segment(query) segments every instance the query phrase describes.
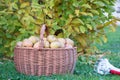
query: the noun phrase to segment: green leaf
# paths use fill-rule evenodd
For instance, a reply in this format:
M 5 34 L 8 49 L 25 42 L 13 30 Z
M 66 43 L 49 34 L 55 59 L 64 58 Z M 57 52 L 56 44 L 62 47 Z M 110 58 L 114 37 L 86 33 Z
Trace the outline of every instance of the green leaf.
M 13 3 L 12 6 L 13 8 L 18 10 L 18 5 L 15 3 Z
M 22 10 L 18 10 L 18 14 L 21 14 L 23 13 Z M 19 15 L 17 16 L 20 17 Z
M 84 26 L 84 23 L 81 19 L 77 18 L 76 18 L 72 20 L 71 23 L 76 24 L 83 24 Z
M 55 30 L 51 28 L 50 30 L 49 28 L 50 34 L 54 35 L 55 31 Z
M 87 15 L 93 17 L 93 14 L 91 13 L 87 13 Z
M 93 3 L 101 7 L 105 6 L 104 2 L 100 1 L 96 1 Z
M 52 20 L 46 20 L 48 26 L 52 26 Z M 40 23 L 39 21 L 38 23 Z
M 55 4 L 53 0 L 50 0 L 49 6 L 50 4 L 50 9 L 52 9 L 54 5 Z
M 111 3 L 107 0 L 102 0 L 106 3 L 108 4 Z
M 95 38 L 97 39 L 94 39 L 96 43 L 97 43 L 101 45 L 103 44 L 101 40 L 99 38 Z
M 87 28 L 91 30 L 92 30 L 92 26 L 90 24 L 86 24 Z
M 78 7 L 79 5 L 79 3 L 78 2 L 74 2 L 73 5 L 74 7 Z
M 64 35 L 66 38 L 70 36 L 72 33 L 68 32 L 67 30 L 63 29 Z
M 60 29 L 62 28 L 58 26 L 56 21 L 55 24 L 54 22 L 52 26 L 55 31 L 59 29 Z
M 6 35 L 7 38 L 12 38 L 12 34 L 11 36 L 8 32 Z
M 80 31 L 83 33 L 85 33 L 86 30 L 84 26 L 80 26 Z
M 0 44 L 2 44 L 2 39 L 0 37 Z
M 99 12 L 96 10 L 91 10 L 92 13 L 95 14 L 99 15 Z
M 23 28 L 21 28 L 19 29 L 20 33 L 25 33 L 26 30 Z
M 91 9 L 91 6 L 88 4 L 84 4 L 80 7 L 82 7 Z

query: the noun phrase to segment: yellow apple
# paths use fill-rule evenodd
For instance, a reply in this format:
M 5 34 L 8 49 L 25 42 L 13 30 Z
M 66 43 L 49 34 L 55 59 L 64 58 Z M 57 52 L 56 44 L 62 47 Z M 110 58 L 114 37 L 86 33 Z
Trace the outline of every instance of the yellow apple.
M 22 41 L 18 41 L 20 42 L 17 42 L 16 46 L 18 47 L 22 47 Z
M 35 43 L 33 47 L 34 48 L 39 48 L 40 42 L 39 41 Z
M 70 45 L 74 46 L 74 41 L 68 38 L 64 39 L 66 40 L 66 44 L 70 44 Z
M 57 40 L 57 38 L 53 35 L 49 35 L 47 38 L 47 39 L 49 42 L 53 42 Z
M 65 39 L 63 38 L 59 38 L 57 39 L 61 44 L 61 48 L 64 48 L 65 46 Z
M 24 39 L 26 40 L 23 40 L 22 46 L 25 47 L 32 47 L 33 45 L 33 43 L 28 39 Z
M 44 42 L 44 48 L 49 48 L 50 46 L 49 42 L 46 40 Z
M 29 36 L 29 39 L 33 44 L 37 42 L 39 39 L 39 38 L 35 36 L 31 36 L 30 38 Z
M 61 43 L 58 41 L 54 41 L 56 42 L 53 42 L 50 44 L 50 48 L 60 48 L 61 47 Z

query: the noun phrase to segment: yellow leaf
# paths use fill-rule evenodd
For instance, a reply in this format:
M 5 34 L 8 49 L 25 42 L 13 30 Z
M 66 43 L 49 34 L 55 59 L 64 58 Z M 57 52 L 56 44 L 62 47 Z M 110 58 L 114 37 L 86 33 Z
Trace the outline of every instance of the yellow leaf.
M 110 25 L 110 29 L 113 33 L 114 32 L 116 31 L 115 27 L 111 26 Z
M 19 0 L 20 3 L 23 3 L 25 1 L 23 0 Z
M 64 37 L 64 34 L 62 33 L 60 33 L 56 36 L 59 38 L 60 37 Z
M 71 14 L 70 13 L 69 18 L 72 18 L 75 17 Z
M 86 8 L 90 8 L 92 7 L 88 4 L 83 4 L 82 7 Z
M 84 26 L 80 26 L 80 29 L 81 33 L 85 33 L 86 30 Z
M 48 26 L 52 26 L 52 20 L 46 20 Z
M 25 2 L 21 4 L 20 8 L 24 8 L 31 5 L 30 4 L 29 2 Z
M 77 16 L 79 16 L 79 12 L 81 12 L 79 10 L 75 10 L 76 17 Z
M 73 27 L 75 31 L 75 32 L 79 33 L 79 27 Z
M 36 34 L 40 34 L 40 28 L 39 27 L 35 27 L 35 32 Z
M 107 42 L 107 38 L 104 34 L 103 36 L 103 40 L 105 44 Z
M 43 9 L 44 13 L 50 17 L 51 19 L 52 17 L 52 12 L 48 11 L 47 9 Z
M 71 23 L 72 19 L 73 18 L 68 18 L 70 19 L 66 20 L 66 24 L 64 25 L 69 25 Z
M 43 9 L 44 13 L 47 14 L 48 14 L 48 10 L 47 9 Z
M 72 26 L 69 26 L 67 29 L 67 31 L 72 33 L 73 31 L 74 33 Z
M 52 14 L 50 13 L 46 14 L 51 18 L 52 18 Z
M 92 30 L 92 26 L 90 24 L 86 24 L 87 28 L 91 30 Z
M 77 41 L 81 44 L 82 47 L 86 47 L 87 45 L 86 39 L 84 37 L 80 35 L 77 35 L 79 36 L 75 37 Z
M 71 21 L 73 22 L 70 23 L 77 24 L 83 24 L 84 26 L 84 23 L 81 19 L 77 18 Z
M 86 16 L 88 14 L 85 12 L 81 12 L 79 13 Z

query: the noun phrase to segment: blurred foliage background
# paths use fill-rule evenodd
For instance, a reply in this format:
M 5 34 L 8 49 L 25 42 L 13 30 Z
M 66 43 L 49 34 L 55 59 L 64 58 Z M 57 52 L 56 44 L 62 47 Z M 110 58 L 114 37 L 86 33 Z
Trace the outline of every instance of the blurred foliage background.
M 47 32 L 50 34 L 54 34 L 59 37 L 63 37 L 65 38 L 69 37 L 74 40 L 76 45 L 78 48 L 78 53 L 82 52 L 85 53 L 89 54 L 93 53 L 97 50 L 96 46 L 92 45 L 97 43 L 102 44 L 103 42 L 107 42 L 107 40 L 105 28 L 108 27 L 110 31 L 115 31 L 117 18 L 116 20 L 116 18 L 112 16 L 112 12 L 114 12 L 114 8 L 113 7 L 116 0 L 68 0 L 0 0 L 0 57 L 6 56 L 7 57 L 13 57 L 13 52 L 16 42 L 28 37 L 31 35 L 39 35 L 40 27 L 41 29 L 42 24 L 46 24 L 47 28 Z

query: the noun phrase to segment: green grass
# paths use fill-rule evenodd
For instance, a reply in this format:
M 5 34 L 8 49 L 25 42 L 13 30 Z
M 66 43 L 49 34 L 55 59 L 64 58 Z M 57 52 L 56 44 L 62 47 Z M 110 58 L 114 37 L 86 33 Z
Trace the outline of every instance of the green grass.
M 0 80 L 9 80 L 7 79 L 12 80 L 119 80 L 119 78 L 120 76 L 114 75 L 100 75 L 94 72 L 93 69 L 93 64 L 88 63 L 90 62 L 86 63 L 86 59 L 82 59 L 86 57 L 79 57 L 77 63 L 74 73 L 75 74 L 71 74 L 57 75 L 53 75 L 46 77 L 48 76 L 29 76 L 22 74 L 21 74 L 18 72 L 17 72 L 13 63 L 13 61 L 3 61 L 2 60 L 3 64 L 0 64 Z M 120 62 L 119 64 L 120 59 L 119 54 L 120 56 L 120 53 L 114 53 L 116 54 L 111 54 L 106 56 L 110 61 L 112 64 L 119 68 L 120 68 Z M 94 57 L 94 56 L 89 57 L 89 60 L 93 59 L 92 60 L 96 59 Z
M 108 42 L 103 44 L 102 46 L 99 46 L 97 47 L 103 51 L 108 51 L 109 49 L 109 51 L 117 53 L 120 52 L 120 25 L 118 28 L 117 26 L 116 32 L 107 32 L 107 34 Z
M 0 60 L 0 62 L 3 62 L 3 64 L 0 63 L 0 80 L 120 80 L 120 76 L 114 75 L 100 75 L 94 72 L 93 68 L 94 66 L 95 65 L 90 62 L 92 59 L 92 61 L 96 61 L 96 57 L 95 56 L 91 56 L 87 59 L 86 57 L 82 56 L 78 58 L 76 66 L 74 73 L 75 74 L 67 74 L 59 75 L 43 76 L 30 76 L 22 74 L 20 74 L 20 73 L 16 71 L 13 61 L 9 60 Z M 98 46 L 100 50 L 106 51 L 110 50 L 112 53 L 108 55 L 105 56 L 110 60 L 111 64 L 112 64 L 117 67 L 120 68 L 120 50 L 119 52 L 120 48 L 120 31 L 119 33 L 120 27 L 118 27 L 116 32 L 112 33 L 108 33 L 107 35 L 108 37 L 108 43 L 103 44 L 103 46 Z

